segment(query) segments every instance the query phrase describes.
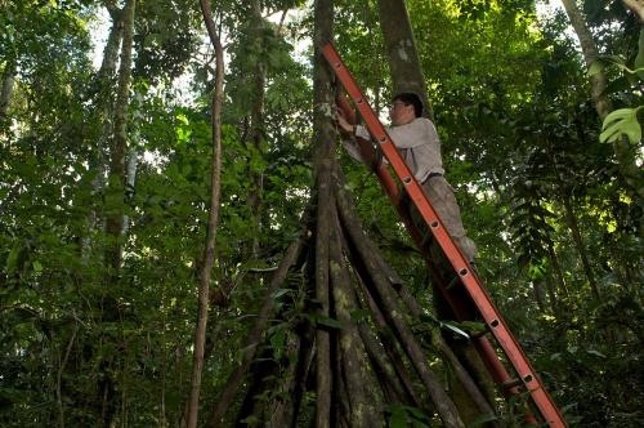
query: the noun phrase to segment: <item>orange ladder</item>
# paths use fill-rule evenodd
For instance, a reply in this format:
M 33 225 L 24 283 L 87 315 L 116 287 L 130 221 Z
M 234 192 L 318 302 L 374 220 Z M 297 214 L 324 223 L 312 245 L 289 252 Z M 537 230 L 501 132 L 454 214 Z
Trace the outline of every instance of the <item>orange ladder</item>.
M 443 279 L 442 284 L 437 284 L 438 288 L 451 307 L 458 321 L 482 319 L 500 349 L 516 374 L 514 378 L 510 376 L 494 347 L 486 335 L 481 335 L 471 338 L 493 380 L 502 387 L 505 395 L 516 395 L 524 391 L 528 392 L 543 422 L 552 427 L 566 427 L 565 420 L 536 373 L 518 342 L 512 334 L 479 278 L 445 229 L 439 217 L 383 126 L 368 103 L 361 90 L 340 57 L 332 43 L 326 43 L 321 50 L 340 82 L 355 105 L 371 135 L 396 175 L 411 203 L 417 208 L 434 240 L 440 247 L 451 268 L 456 281 Z M 431 257 L 424 248 L 423 236 L 409 216 L 409 211 L 402 198 L 396 181 L 392 178 L 386 165 L 375 157 L 373 147 L 363 141 L 358 141 L 366 162 L 371 164 L 392 202 L 401 216 L 414 240 L 426 257 Z M 455 282 L 463 287 L 454 287 Z M 530 414 L 529 420 L 536 422 Z

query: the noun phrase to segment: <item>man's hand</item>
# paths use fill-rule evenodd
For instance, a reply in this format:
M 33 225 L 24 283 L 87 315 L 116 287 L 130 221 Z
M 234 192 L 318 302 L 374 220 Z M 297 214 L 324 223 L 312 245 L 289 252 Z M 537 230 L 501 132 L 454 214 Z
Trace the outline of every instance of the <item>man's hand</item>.
M 336 112 L 336 119 L 341 132 L 348 134 L 353 134 L 355 131 L 355 126 L 349 123 L 345 117 L 341 109 L 339 107 Z

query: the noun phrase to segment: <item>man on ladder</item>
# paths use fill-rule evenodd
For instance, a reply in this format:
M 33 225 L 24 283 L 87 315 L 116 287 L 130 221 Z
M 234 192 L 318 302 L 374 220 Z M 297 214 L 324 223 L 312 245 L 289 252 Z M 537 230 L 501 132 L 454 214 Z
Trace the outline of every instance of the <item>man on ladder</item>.
M 473 262 L 477 252 L 475 244 L 467 235 L 462 223 L 460 212 L 453 189 L 444 177 L 444 169 L 442 163 L 440 141 L 434 125 L 431 120 L 423 116 L 423 104 L 417 94 L 408 92 L 398 94 L 393 98 L 389 113 L 392 125 L 387 131 L 393 142 L 401 152 L 403 158 L 434 208 L 437 212 L 446 229 L 459 247 L 465 257 L 469 262 Z M 337 120 L 339 128 L 345 135 L 370 140 L 371 136 L 364 126 L 351 124 L 348 119 L 349 113 L 344 111 L 341 104 L 338 108 Z M 346 139 L 342 142 L 351 156 L 357 160 L 363 161 L 354 139 Z M 418 216 L 412 213 L 413 218 Z

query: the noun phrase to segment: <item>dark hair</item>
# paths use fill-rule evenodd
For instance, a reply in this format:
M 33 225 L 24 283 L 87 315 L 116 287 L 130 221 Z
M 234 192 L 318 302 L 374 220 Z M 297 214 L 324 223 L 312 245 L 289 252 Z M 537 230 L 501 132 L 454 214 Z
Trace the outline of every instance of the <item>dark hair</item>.
M 404 92 L 398 94 L 394 96 L 392 101 L 400 101 L 407 105 L 413 105 L 416 117 L 421 117 L 423 113 L 423 104 L 418 94 L 410 92 Z

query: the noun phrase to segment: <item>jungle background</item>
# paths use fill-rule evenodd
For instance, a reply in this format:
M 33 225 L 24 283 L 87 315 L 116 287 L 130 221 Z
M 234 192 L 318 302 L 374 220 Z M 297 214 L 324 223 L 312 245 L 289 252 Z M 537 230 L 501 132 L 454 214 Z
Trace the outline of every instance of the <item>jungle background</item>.
M 269 0 L 213 2 L 212 19 L 224 55 L 216 60 L 197 0 L 0 1 L 0 413 L 0 426 L 180 426 L 194 385 L 193 357 L 201 280 L 211 286 L 200 396 L 203 422 L 236 363 L 271 277 L 290 243 L 298 237 L 313 185 L 313 2 Z M 639 119 L 644 43 L 636 2 L 590 0 L 574 2 L 583 26 L 571 25 L 572 11 L 529 0 L 408 0 L 407 5 L 442 146 L 449 181 L 456 190 L 467 230 L 479 247 L 478 272 L 571 426 L 632 427 L 644 424 L 641 358 L 642 340 L 642 151 Z M 430 311 L 432 298 L 425 265 L 411 245 L 373 175 L 338 149 L 337 154 L 364 228 L 419 301 Z M 335 44 L 377 111 L 385 113 L 392 93 L 376 2 L 335 1 Z M 295 310 L 271 324 L 265 336 L 273 356 L 288 358 L 289 326 L 301 315 Z M 278 306 L 300 298 L 286 286 L 272 294 Z M 217 71 L 223 73 L 220 111 L 212 108 Z M 213 150 L 220 155 L 220 176 L 214 175 Z M 213 200 L 217 202 L 218 218 L 212 218 Z M 606 84 L 597 94 L 597 78 Z M 220 149 L 213 141 L 220 132 Z

